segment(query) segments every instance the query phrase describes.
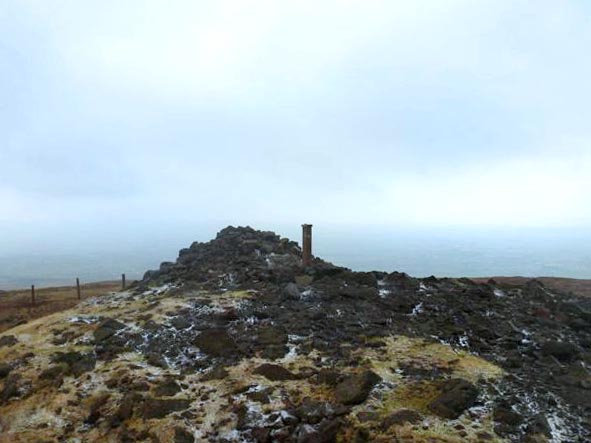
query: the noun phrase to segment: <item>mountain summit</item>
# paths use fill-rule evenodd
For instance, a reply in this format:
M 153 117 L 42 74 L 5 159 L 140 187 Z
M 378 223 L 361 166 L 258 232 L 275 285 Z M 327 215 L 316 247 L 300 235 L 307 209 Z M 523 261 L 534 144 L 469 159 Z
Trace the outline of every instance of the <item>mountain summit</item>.
M 87 300 L 73 309 L 38 319 L 0 334 L 0 442 L 136 442 L 157 443 L 228 442 L 356 443 L 371 442 L 582 442 L 591 440 L 591 308 L 589 299 L 556 293 L 534 280 L 522 286 L 446 278 L 414 278 L 399 272 L 354 272 L 316 258 L 303 267 L 299 245 L 272 233 L 245 227 L 227 227 L 208 243 L 196 243 L 181 251 L 175 263 L 164 263 L 127 290 Z

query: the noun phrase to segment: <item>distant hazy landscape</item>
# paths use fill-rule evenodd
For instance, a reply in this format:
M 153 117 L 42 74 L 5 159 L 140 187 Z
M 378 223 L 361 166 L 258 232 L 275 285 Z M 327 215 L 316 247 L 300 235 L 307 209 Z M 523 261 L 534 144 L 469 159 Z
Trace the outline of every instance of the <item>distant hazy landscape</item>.
M 315 226 L 314 231 L 314 253 L 327 260 L 357 270 L 399 270 L 414 276 L 465 276 L 472 277 L 497 275 L 514 276 L 549 276 L 579 278 L 591 278 L 591 234 L 581 229 L 522 229 L 487 230 L 481 229 L 423 229 L 368 227 L 337 227 Z M 20 243 L 20 251 L 6 243 L 0 249 L 0 289 L 22 288 L 34 284 L 42 286 L 71 285 L 77 276 L 86 282 L 118 279 L 123 272 L 129 279 L 140 278 L 147 269 L 157 268 L 162 261 L 175 261 L 179 249 L 189 246 L 192 241 L 209 241 L 222 226 L 194 229 L 184 226 L 156 234 L 142 231 L 122 239 L 115 236 L 102 238 L 92 237 L 87 239 L 71 237 L 70 243 L 53 241 Z M 276 226 L 254 226 L 263 229 L 271 229 L 300 242 L 300 226 L 294 225 L 282 229 Z

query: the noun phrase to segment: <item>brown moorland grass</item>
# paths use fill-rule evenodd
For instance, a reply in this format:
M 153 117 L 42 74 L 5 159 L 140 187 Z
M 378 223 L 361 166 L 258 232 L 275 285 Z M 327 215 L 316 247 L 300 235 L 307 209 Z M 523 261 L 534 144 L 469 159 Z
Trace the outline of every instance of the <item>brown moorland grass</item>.
M 35 306 L 31 306 L 31 289 L 26 289 L 0 292 L 0 333 L 25 322 L 74 307 L 79 301 L 77 297 L 76 286 L 61 286 L 63 287 L 36 288 L 36 301 Z M 98 296 L 121 289 L 121 281 L 105 281 L 85 284 L 81 285 L 81 299 Z

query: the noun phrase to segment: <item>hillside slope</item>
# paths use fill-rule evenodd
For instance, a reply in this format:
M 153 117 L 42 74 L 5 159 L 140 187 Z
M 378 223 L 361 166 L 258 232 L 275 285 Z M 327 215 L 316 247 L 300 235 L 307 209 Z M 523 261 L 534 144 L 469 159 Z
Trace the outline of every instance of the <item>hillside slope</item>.
M 82 302 L 79 306 L 14 328 L 0 335 L 0 442 L 334 442 L 536 442 L 589 441 L 591 437 L 591 308 L 589 299 L 555 293 L 534 280 L 520 287 L 458 279 L 416 279 L 400 273 L 352 272 L 316 258 L 309 268 L 302 268 L 297 244 L 267 231 L 228 227 L 209 243 L 196 243 L 181 251 L 176 263 L 164 263 L 129 290 Z

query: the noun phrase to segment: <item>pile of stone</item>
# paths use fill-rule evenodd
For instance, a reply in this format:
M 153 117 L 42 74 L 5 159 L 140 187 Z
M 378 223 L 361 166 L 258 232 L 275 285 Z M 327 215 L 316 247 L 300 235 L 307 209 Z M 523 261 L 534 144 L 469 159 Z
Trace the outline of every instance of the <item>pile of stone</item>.
M 215 239 L 205 243 L 194 242 L 189 248 L 182 249 L 176 262 L 163 262 L 159 269 L 146 272 L 142 281 L 143 284 L 158 282 L 193 282 L 203 284 L 203 288 L 212 289 L 220 288 L 232 289 L 266 283 L 286 283 L 294 280 L 295 275 L 302 273 L 301 250 L 298 244 L 269 231 L 261 231 L 248 227 L 235 227 L 229 226 L 218 233 Z M 311 268 L 315 270 L 336 268 L 320 259 L 314 259 Z

